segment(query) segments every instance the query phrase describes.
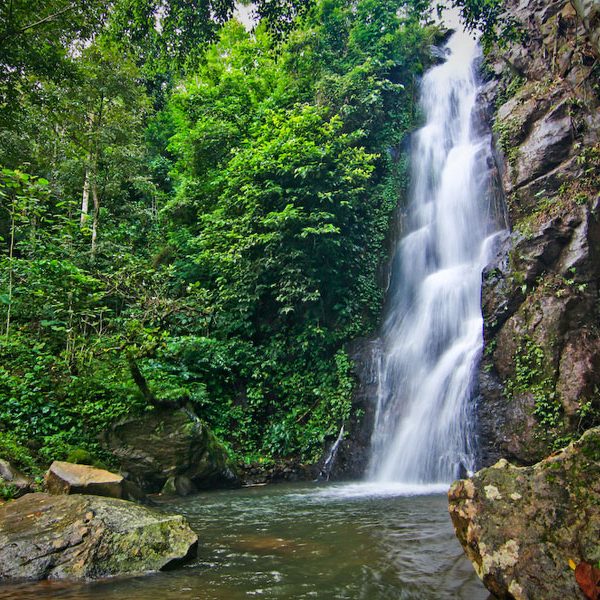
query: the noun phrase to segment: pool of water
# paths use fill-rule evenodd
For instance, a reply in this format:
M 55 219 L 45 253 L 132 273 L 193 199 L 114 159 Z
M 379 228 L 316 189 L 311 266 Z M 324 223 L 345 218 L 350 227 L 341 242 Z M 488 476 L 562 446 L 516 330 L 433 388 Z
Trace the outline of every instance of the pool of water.
M 198 556 L 194 561 L 177 570 L 138 577 L 118 578 L 85 584 L 54 582 L 0 586 L 0 600 L 58 599 L 99 600 L 125 599 L 232 600 L 253 598 L 300 599 L 422 600 L 437 599 L 487 600 L 488 595 L 465 557 L 455 536 L 448 516 L 446 495 L 441 488 L 412 488 L 363 484 L 321 485 L 305 484 L 284 484 L 206 493 L 162 504 L 163 509 L 184 514 L 200 537 Z

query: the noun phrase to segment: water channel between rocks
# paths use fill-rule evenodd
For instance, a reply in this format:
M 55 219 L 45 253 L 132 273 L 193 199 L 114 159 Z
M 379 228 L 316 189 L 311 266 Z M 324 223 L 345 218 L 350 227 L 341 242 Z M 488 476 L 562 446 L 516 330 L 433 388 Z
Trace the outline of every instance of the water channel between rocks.
M 46 582 L 0 586 L 0 600 L 89 599 L 166 599 L 236 600 L 246 598 L 304 599 L 419 600 L 440 599 L 485 600 L 488 596 L 456 539 L 448 516 L 446 495 L 440 487 L 408 487 L 397 485 L 363 484 L 318 485 L 305 483 L 275 485 L 220 492 L 209 492 L 162 504 L 163 509 L 186 515 L 200 539 L 198 558 L 178 570 L 131 578 L 120 578 L 85 584 L 58 582 Z

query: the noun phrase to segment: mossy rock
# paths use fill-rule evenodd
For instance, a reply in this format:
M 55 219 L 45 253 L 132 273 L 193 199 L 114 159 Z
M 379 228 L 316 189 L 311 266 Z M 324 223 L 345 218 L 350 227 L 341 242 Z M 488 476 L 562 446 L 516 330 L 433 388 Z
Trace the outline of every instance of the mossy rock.
M 0 581 L 10 579 L 94 579 L 112 576 L 138 574 L 169 568 L 194 555 L 197 545 L 197 536 L 182 516 L 166 514 L 119 499 L 85 495 L 53 495 L 37 493 L 27 495 L 20 499 L 0 506 Z
M 127 420 L 116 425 L 105 435 L 104 443 L 119 464 L 122 473 L 147 493 L 156 493 L 161 491 L 169 479 L 184 478 L 192 483 L 194 487 L 186 489 L 200 489 L 239 486 L 239 481 L 234 464 L 229 457 L 225 448 L 208 427 L 190 409 L 182 408 L 175 410 L 163 408 L 153 410 L 140 417 Z
M 600 559 L 600 427 L 587 431 L 578 441 L 531 467 L 516 467 L 504 460 L 475 474 L 472 478 L 455 482 L 449 491 L 449 510 L 458 537 L 466 553 L 486 587 L 499 599 L 544 600 L 551 598 L 582 598 L 571 565 L 582 563 L 597 564 Z

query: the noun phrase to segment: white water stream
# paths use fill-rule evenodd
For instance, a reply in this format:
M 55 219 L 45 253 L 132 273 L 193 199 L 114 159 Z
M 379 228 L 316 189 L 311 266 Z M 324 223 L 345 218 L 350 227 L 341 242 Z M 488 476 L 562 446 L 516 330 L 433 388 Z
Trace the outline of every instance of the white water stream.
M 431 484 L 448 483 L 462 472 L 474 469 L 474 419 L 472 401 L 475 375 L 482 347 L 481 278 L 483 267 L 489 262 L 499 227 L 492 215 L 489 193 L 489 174 L 492 157 L 489 135 L 480 133 L 475 112 L 478 84 L 474 63 L 479 53 L 476 43 L 466 34 L 458 32 L 449 40 L 447 61 L 425 73 L 422 84 L 421 102 L 426 124 L 414 135 L 412 150 L 412 189 L 404 222 L 406 232 L 398 244 L 393 261 L 386 316 L 381 333 L 381 353 L 378 357 L 378 396 L 369 472 L 371 480 L 382 482 L 394 481 L 409 484 Z

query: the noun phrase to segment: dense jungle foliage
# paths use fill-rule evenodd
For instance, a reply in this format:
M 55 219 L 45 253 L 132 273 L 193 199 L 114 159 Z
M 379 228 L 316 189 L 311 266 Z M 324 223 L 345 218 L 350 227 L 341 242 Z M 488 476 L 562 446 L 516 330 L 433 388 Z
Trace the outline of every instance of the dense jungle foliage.
M 383 298 L 377 275 L 383 260 L 391 215 L 407 182 L 403 144 L 419 119 L 415 101 L 418 80 L 429 59 L 428 48 L 440 34 L 426 0 L 336 0 L 257 2 L 259 20 L 251 33 L 233 17 L 232 0 L 116 0 L 111 3 L 84 0 L 37 2 L 10 0 L 0 8 L 0 452 L 26 469 L 65 457 L 77 447 L 101 456 L 97 434 L 123 415 L 149 410 L 156 404 L 192 404 L 241 461 L 262 460 L 290 456 L 313 461 L 351 412 L 352 375 L 347 343 L 374 330 Z

